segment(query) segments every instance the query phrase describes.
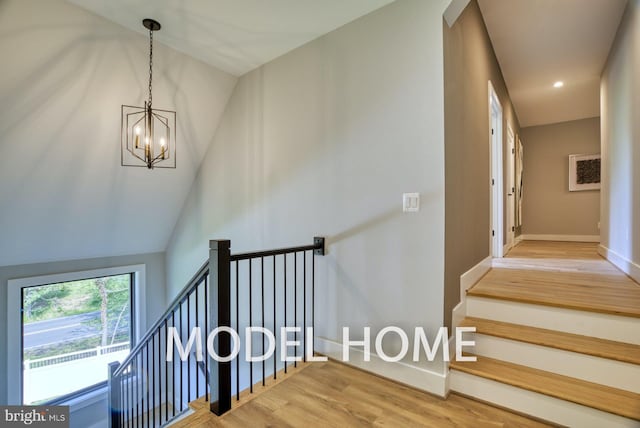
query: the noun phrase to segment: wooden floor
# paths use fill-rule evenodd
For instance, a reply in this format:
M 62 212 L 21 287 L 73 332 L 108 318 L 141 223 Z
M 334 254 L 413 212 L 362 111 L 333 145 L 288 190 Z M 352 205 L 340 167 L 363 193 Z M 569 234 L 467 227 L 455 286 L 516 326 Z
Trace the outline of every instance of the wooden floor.
M 627 276 L 597 254 L 597 244 L 584 243 L 524 241 L 511 250 L 507 257 L 496 261 L 493 268 L 473 287 L 468 291 L 468 295 L 560 307 L 572 309 L 636 317 L 640 317 L 640 286 Z
M 446 400 L 441 399 L 334 361 L 323 363 L 313 363 L 249 401 L 220 417 L 213 415 L 204 407 L 191 416 L 175 424 L 175 428 L 196 427 L 420 427 L 537 427 L 548 426 L 527 418 L 466 398 L 453 394 Z

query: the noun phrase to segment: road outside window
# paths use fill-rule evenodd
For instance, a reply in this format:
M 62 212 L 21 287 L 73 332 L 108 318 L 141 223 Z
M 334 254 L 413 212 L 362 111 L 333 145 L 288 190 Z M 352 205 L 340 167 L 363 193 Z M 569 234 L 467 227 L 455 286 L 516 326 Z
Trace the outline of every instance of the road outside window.
M 22 288 L 22 321 L 23 403 L 27 405 L 46 403 L 104 384 L 108 377 L 108 363 L 123 360 L 129 352 L 133 328 L 131 310 L 133 283 L 133 274 L 120 275 L 28 287 Z

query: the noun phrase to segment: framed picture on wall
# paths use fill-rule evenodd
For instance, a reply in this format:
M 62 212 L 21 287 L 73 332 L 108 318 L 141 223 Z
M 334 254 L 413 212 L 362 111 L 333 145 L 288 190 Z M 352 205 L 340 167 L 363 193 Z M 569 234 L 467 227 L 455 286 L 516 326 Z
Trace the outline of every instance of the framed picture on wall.
M 601 158 L 601 154 L 593 154 L 589 155 L 569 155 L 569 191 L 600 190 L 600 178 Z

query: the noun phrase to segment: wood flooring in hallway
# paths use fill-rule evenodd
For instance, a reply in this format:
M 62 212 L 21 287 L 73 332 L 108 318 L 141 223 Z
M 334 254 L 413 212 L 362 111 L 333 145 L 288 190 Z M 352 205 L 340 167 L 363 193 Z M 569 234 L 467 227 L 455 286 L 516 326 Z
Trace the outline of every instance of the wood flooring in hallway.
M 512 249 L 506 258 L 494 260 L 493 268 L 474 286 L 468 291 L 468 295 L 536 304 L 633 317 L 640 317 L 640 285 L 597 254 L 597 244 L 591 243 L 524 241 Z

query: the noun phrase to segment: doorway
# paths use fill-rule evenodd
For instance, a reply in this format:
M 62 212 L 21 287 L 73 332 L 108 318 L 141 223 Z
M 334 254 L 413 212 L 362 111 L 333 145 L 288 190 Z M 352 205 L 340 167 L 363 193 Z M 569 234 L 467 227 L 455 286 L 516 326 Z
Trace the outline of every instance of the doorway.
M 505 254 L 513 247 L 515 240 L 515 204 L 516 200 L 515 177 L 515 137 L 511 125 L 507 122 L 507 143 L 506 178 L 506 237 Z
M 490 253 L 493 258 L 502 258 L 504 254 L 504 225 L 503 220 L 504 216 L 503 209 L 503 184 L 502 123 L 502 106 L 490 80 L 488 83 L 489 101 L 489 121 L 490 153 L 490 193 L 491 197 L 490 206 L 490 216 L 491 220 L 490 235 Z

